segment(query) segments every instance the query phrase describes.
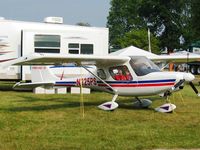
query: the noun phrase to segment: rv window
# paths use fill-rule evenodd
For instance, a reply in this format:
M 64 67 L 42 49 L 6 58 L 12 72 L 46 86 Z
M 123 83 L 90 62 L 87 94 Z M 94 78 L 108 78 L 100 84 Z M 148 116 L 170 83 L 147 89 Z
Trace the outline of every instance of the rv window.
M 79 54 L 79 50 L 74 49 L 70 49 L 69 52 L 69 54 Z
M 93 54 L 93 44 L 81 44 L 81 54 Z
M 69 43 L 68 48 L 79 48 L 79 44 L 77 43 Z
M 79 54 L 79 43 L 69 43 L 68 46 L 68 50 L 69 54 Z
M 58 35 L 35 35 L 34 40 L 34 42 L 35 52 L 44 53 L 60 53 L 60 36 Z

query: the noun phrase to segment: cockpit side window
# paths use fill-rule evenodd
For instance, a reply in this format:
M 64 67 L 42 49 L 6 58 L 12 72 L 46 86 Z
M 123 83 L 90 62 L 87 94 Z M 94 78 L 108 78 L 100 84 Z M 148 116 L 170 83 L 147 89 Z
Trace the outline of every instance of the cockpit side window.
M 152 72 L 160 72 L 159 68 L 151 61 L 144 57 L 132 57 L 130 61 L 130 64 L 133 69 L 138 76 L 143 76 L 148 74 Z
M 123 65 L 123 66 L 110 67 L 109 70 L 110 73 L 113 79 L 118 80 L 132 80 L 133 79 L 131 74 L 127 67 L 128 66 Z
M 102 79 L 106 79 L 106 75 L 103 69 L 98 69 L 97 71 L 97 75 Z

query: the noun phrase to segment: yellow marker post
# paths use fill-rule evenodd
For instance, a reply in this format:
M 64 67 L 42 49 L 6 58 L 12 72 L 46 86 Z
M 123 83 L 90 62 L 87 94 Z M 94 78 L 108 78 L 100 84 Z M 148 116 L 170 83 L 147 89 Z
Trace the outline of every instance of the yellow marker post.
M 84 118 L 85 114 L 84 116 L 84 107 L 83 94 L 82 88 L 83 88 L 82 84 L 83 82 L 83 78 L 81 78 L 80 81 L 80 113 L 82 114 L 82 118 Z

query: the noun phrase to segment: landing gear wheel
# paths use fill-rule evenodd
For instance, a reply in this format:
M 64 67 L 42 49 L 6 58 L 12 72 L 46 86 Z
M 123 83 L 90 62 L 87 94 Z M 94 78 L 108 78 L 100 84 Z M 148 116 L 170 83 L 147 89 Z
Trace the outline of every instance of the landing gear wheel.
M 133 106 L 136 108 L 148 108 L 152 103 L 153 102 L 148 99 L 138 99 L 137 97 L 137 101 L 134 102 Z
M 200 66 L 198 66 L 197 70 L 197 74 L 200 75 Z
M 197 72 L 197 68 L 194 66 L 190 66 L 190 71 L 192 74 L 196 74 Z

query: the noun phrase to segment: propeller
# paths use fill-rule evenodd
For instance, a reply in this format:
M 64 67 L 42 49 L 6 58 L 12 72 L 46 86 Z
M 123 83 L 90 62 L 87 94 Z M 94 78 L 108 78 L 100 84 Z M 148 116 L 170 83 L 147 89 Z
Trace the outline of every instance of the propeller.
M 189 83 L 189 84 L 198 97 L 200 97 L 200 93 L 199 93 L 197 88 L 195 86 L 191 80 Z M 185 81 L 185 79 L 180 80 L 179 82 L 174 85 L 174 87 L 172 87 L 172 90 L 174 90 L 182 85 Z
M 174 90 L 182 85 L 185 81 L 185 79 L 182 79 L 173 86 L 175 87 L 172 87 L 172 90 Z
M 159 96 L 167 97 L 171 95 L 173 91 L 177 90 L 178 86 L 180 89 L 180 87 L 185 81 L 185 79 L 180 79 L 182 80 L 178 80 L 180 81 L 176 83 L 171 89 L 171 90 L 166 91 L 163 95 L 161 95 Z
M 189 84 L 193 90 L 197 95 L 199 98 L 200 96 L 200 94 L 197 89 L 194 85 L 192 81 L 190 81 Z M 187 54 L 187 67 L 186 70 L 188 74 L 189 71 L 188 61 L 189 59 L 189 51 Z
M 189 84 L 193 90 L 197 95 L 199 98 L 200 96 L 200 94 L 197 89 L 194 85 L 193 82 L 189 82 Z

